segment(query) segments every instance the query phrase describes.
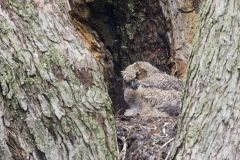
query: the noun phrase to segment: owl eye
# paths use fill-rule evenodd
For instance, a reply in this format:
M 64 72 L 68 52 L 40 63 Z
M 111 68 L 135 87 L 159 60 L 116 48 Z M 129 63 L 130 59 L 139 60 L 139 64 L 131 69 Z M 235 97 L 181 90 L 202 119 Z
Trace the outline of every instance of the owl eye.
M 138 71 L 136 74 L 136 79 L 139 79 L 140 77 L 140 73 Z
M 147 71 L 143 69 L 139 69 L 136 73 L 136 79 L 140 80 L 146 77 L 147 77 Z

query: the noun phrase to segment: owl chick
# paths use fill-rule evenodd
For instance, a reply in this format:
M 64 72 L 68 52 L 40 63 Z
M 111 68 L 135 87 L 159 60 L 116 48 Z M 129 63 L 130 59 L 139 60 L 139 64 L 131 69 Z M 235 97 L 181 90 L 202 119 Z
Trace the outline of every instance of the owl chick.
M 124 98 L 130 107 L 130 109 L 125 111 L 125 115 L 128 116 L 135 115 L 136 113 L 140 113 L 140 115 L 147 116 L 167 116 L 169 115 L 174 116 L 178 115 L 180 111 L 181 101 L 181 91 L 183 86 L 182 81 L 174 77 L 161 72 L 158 69 L 147 62 L 137 62 L 127 67 L 122 73 L 124 82 Z
M 137 79 L 139 80 L 150 76 L 154 74 L 155 73 L 159 73 L 160 71 L 155 67 L 150 64 L 151 63 L 146 62 L 138 61 L 140 62 L 136 62 L 131 65 L 129 65 L 123 72 L 122 70 L 122 75 L 125 82 L 130 82 L 132 80 Z
M 181 91 L 183 87 L 183 85 L 182 81 L 173 76 L 171 76 L 165 73 L 160 71 L 155 67 L 150 64 L 151 63 L 146 62 L 138 61 L 140 62 L 136 62 L 131 65 L 130 65 L 123 71 L 122 72 L 124 86 L 127 86 L 132 85 L 132 87 L 138 87 L 133 85 L 136 81 L 140 84 L 147 87 L 153 87 L 165 90 L 175 89 L 176 90 Z

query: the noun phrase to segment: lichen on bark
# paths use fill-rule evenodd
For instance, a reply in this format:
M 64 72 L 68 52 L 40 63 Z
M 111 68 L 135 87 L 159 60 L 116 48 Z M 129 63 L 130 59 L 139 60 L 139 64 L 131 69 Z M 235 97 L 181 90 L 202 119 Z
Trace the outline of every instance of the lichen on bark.
M 68 15 L 67 5 L 67 1 L 50 1 L 44 2 L 40 1 L 22 2 L 8 0 L 4 2 L 0 11 L 0 24 L 1 28 L 0 39 L 1 50 L 0 51 L 0 84 L 1 88 L 0 101 L 0 114 L 2 118 L 0 122 L 1 130 L 0 138 L 1 150 L 3 159 L 95 159 L 114 159 L 116 155 L 115 125 L 111 107 L 111 101 L 108 95 L 104 77 L 104 68 L 99 59 L 97 59 L 85 44 L 72 24 Z
M 199 12 L 199 19 L 194 41 L 194 46 L 189 59 L 188 73 L 183 101 L 183 106 L 181 118 L 179 121 L 178 132 L 173 153 L 173 159 L 240 159 L 239 149 L 239 145 L 235 142 L 239 142 L 239 121 L 240 91 L 239 67 L 240 63 L 239 34 L 239 10 L 240 4 L 238 0 L 228 1 L 227 0 L 219 1 L 208 0 L 202 2 Z

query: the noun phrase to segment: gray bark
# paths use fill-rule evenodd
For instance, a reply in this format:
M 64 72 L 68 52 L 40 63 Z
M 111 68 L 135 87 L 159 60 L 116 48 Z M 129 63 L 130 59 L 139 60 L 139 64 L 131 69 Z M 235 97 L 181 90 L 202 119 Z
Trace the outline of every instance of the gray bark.
M 0 159 L 7 160 L 13 159 L 20 160 L 25 160 L 29 159 L 42 160 L 47 159 L 51 160 L 92 159 L 115 159 L 116 153 L 115 128 L 110 99 L 107 92 L 107 88 L 104 82 L 104 77 L 105 67 L 102 62 L 101 54 L 93 49 L 91 45 L 98 49 L 102 47 L 95 41 L 91 41 L 90 47 L 82 37 L 89 37 L 92 33 L 82 33 L 81 30 L 75 28 L 71 22 L 68 13 L 70 6 L 66 0 L 40 1 L 42 0 L 27 1 L 5 0 L 0 2 L 1 3 L 0 14 L 0 117 Z M 84 30 L 84 27 L 78 26 Z
M 175 149 L 173 152 L 173 159 L 197 159 L 236 160 L 240 159 L 240 147 L 239 143 L 240 139 L 239 121 L 240 115 L 240 51 L 240 0 L 205 0 L 200 9 L 198 26 L 194 41 L 194 46 L 189 61 L 188 73 L 183 101 L 183 107 L 180 121 L 179 122 L 178 131 L 175 144 Z

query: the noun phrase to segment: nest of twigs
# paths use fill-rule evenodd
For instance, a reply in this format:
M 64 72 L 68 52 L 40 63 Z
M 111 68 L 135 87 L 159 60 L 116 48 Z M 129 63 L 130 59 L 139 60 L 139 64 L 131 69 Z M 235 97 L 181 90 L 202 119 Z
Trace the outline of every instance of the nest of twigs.
M 119 160 L 165 160 L 169 158 L 170 150 L 173 143 L 176 132 L 176 127 L 177 117 L 144 117 L 136 116 L 132 117 L 118 116 L 116 120 L 117 128 L 118 141 L 119 151 Z

